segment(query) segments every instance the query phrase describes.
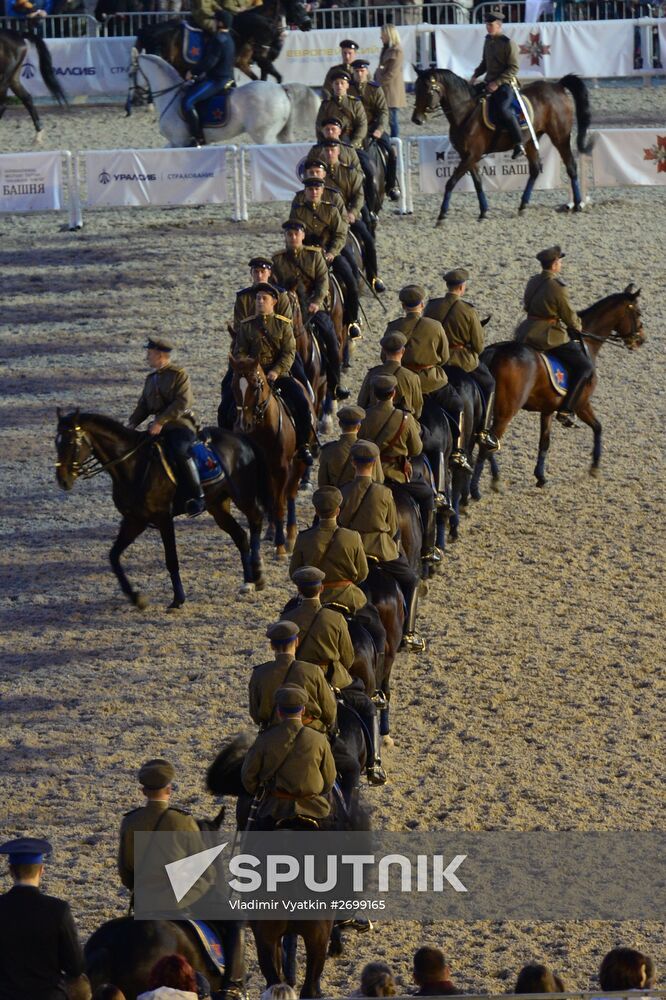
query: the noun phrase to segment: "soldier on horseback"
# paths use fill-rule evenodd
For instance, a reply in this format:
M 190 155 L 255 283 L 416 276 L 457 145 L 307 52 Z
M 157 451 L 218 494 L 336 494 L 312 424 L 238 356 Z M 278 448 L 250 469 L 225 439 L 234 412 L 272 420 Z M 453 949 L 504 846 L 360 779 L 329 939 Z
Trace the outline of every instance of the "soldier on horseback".
M 163 338 L 150 338 L 146 344 L 147 362 L 152 371 L 146 378 L 142 393 L 136 406 L 128 421 L 130 427 L 135 428 L 150 416 L 154 417 L 148 427 L 148 433 L 155 438 L 159 436 L 176 473 L 179 485 L 186 495 L 185 510 L 189 516 L 196 516 L 204 511 L 205 503 L 197 466 L 190 453 L 190 447 L 196 439 L 197 422 L 192 411 L 193 397 L 189 377 L 185 369 L 172 365 L 170 356 L 174 346 Z
M 342 62 L 330 68 L 327 72 L 322 88 L 323 94 L 325 98 L 329 98 L 333 96 L 333 88 L 332 83 L 333 77 L 339 69 L 351 73 L 351 68 L 359 47 L 358 43 L 350 39 L 344 39 L 340 43 L 341 56 Z
M 337 415 L 341 430 L 341 434 L 338 440 L 326 443 L 322 448 L 320 454 L 318 474 L 318 487 L 333 486 L 339 489 L 354 478 L 353 468 L 351 462 L 351 448 L 357 439 L 359 430 L 362 422 L 365 417 L 365 410 L 360 406 L 345 406 L 339 410 Z M 378 482 L 383 482 L 384 478 L 381 464 L 377 461 L 374 473 L 374 479 Z
M 372 403 L 374 397 L 373 390 L 373 382 L 378 375 L 393 375 L 397 381 L 397 390 L 394 399 L 394 406 L 412 413 L 419 420 L 423 407 L 423 393 L 419 376 L 402 364 L 408 338 L 396 331 L 385 334 L 380 340 L 383 362 L 369 370 L 364 379 L 357 400 L 359 407 L 366 407 Z
M 213 16 L 216 27 L 215 34 L 207 31 L 203 57 L 196 67 L 196 75 L 187 88 L 181 103 L 181 107 L 192 137 L 191 146 L 205 146 L 205 136 L 196 105 L 227 90 L 234 84 L 235 45 L 229 31 L 233 18 L 229 11 L 222 9 L 216 9 Z
M 565 283 L 559 276 L 562 268 L 562 259 L 565 255 L 557 245 L 539 252 L 536 256 L 542 267 L 541 273 L 529 279 L 524 296 L 524 308 L 528 316 L 518 325 L 515 338 L 541 351 L 547 351 L 562 361 L 569 373 L 568 391 L 556 415 L 557 420 L 567 427 L 578 427 L 575 415 L 577 403 L 586 384 L 594 372 L 594 365 L 588 355 L 580 337 L 582 326 L 580 318 L 570 305 Z
M 285 284 L 273 279 L 273 263 L 270 255 L 257 254 L 248 262 L 252 284 L 237 292 L 234 305 L 233 324 L 234 336 L 238 333 L 241 323 L 256 314 L 256 285 L 260 283 L 271 283 L 278 289 L 278 298 L 275 310 L 277 314 L 293 320 L 291 300 L 285 288 Z
M 517 44 L 503 33 L 504 16 L 501 11 L 490 9 L 485 16 L 487 34 L 484 45 L 482 59 L 470 80 L 473 85 L 477 78 L 485 74 L 485 88 L 489 95 L 489 104 L 499 124 L 509 132 L 514 145 L 513 160 L 525 154 L 522 138 L 522 133 L 513 108 L 514 91 L 519 65 L 519 56 Z
M 363 104 L 368 122 L 368 132 L 365 142 L 366 147 L 373 138 L 381 146 L 386 158 L 386 188 L 389 199 L 393 201 L 399 200 L 400 192 L 397 182 L 397 157 L 396 150 L 391 144 L 387 130 L 389 126 L 389 110 L 384 92 L 380 84 L 369 80 L 369 61 L 365 59 L 355 59 L 352 64 L 353 78 L 350 94 L 359 98 Z

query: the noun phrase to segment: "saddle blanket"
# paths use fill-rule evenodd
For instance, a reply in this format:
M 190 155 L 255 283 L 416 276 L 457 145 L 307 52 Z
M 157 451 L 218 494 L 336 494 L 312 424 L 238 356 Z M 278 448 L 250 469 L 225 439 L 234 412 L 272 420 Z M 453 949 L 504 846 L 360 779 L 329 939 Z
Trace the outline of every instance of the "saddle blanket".
M 195 933 L 204 948 L 207 957 L 212 966 L 213 970 L 222 975 L 225 973 L 225 957 L 220 940 L 216 932 L 205 921 L 197 920 L 188 919 L 181 921 L 190 927 Z
M 567 370 L 559 359 L 546 352 L 541 352 L 540 355 L 545 365 L 553 389 L 559 394 L 563 396 L 567 394 L 569 378 Z
M 492 130 L 496 130 L 497 126 L 497 122 L 491 117 L 490 103 L 485 96 L 481 101 L 483 120 L 486 127 Z M 512 108 L 515 114 L 521 129 L 526 130 L 528 127 L 526 119 L 515 93 L 512 102 Z M 530 119 L 533 123 L 534 115 L 532 105 L 526 97 L 522 94 L 522 99 L 528 111 Z
M 224 477 L 224 470 L 218 457 L 213 450 L 201 441 L 197 441 L 190 448 L 192 456 L 196 462 L 202 484 L 208 485 Z
M 182 41 L 182 55 L 185 62 L 189 65 L 195 66 L 202 59 L 204 48 L 204 31 L 183 20 L 182 25 L 183 38 Z
M 202 126 L 206 128 L 211 128 L 222 127 L 226 124 L 227 118 L 227 109 L 228 90 L 196 103 L 196 109 Z M 179 115 L 185 120 L 182 110 Z

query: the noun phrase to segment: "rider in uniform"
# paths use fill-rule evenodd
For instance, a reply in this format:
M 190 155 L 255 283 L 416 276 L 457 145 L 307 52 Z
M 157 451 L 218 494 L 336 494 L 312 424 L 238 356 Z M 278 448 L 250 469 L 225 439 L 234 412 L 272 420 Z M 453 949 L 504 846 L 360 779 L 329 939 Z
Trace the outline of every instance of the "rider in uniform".
M 318 139 L 323 140 L 322 124 L 324 120 L 334 117 L 342 121 L 342 141 L 348 143 L 359 151 L 367 134 L 368 124 L 363 104 L 358 98 L 350 96 L 348 92 L 352 78 L 350 73 L 345 70 L 336 70 L 332 75 L 331 81 L 333 92 L 333 97 L 324 99 L 320 106 L 315 125 Z
M 378 375 L 393 375 L 397 381 L 397 391 L 393 402 L 396 407 L 410 412 L 419 420 L 423 406 L 423 396 L 420 377 L 402 364 L 407 340 L 405 336 L 398 332 L 385 333 L 380 342 L 382 349 L 382 363 L 370 369 L 365 376 L 357 400 L 359 407 L 368 407 L 374 400 L 372 385 Z
M 484 44 L 482 60 L 475 70 L 471 80 L 473 85 L 477 78 L 485 74 L 485 89 L 490 94 L 489 103 L 494 117 L 501 126 L 508 131 L 514 145 L 513 160 L 526 153 L 522 141 L 522 133 L 513 108 L 514 91 L 512 85 L 517 85 L 516 79 L 519 67 L 519 54 L 517 44 L 503 33 L 504 14 L 500 11 L 490 9 L 485 16 L 487 34 Z
M 395 579 L 403 594 L 407 611 L 404 625 L 403 646 L 414 651 L 422 651 L 426 644 L 415 632 L 419 584 L 419 578 L 409 565 L 396 540 L 399 530 L 397 513 L 392 493 L 387 486 L 373 482 L 373 465 L 380 454 L 379 449 L 373 442 L 358 440 L 352 447 L 352 462 L 356 477 L 342 488 L 343 501 L 340 511 L 340 525 L 359 531 L 367 558 L 374 560 Z
M 331 485 L 340 488 L 355 477 L 351 461 L 351 449 L 358 436 L 358 432 L 365 415 L 365 411 L 361 406 L 344 406 L 338 411 L 337 415 L 341 430 L 340 437 L 336 440 L 327 443 L 321 448 L 318 473 L 318 487 Z M 381 463 L 377 462 L 372 477 L 378 482 L 383 482 L 384 478 Z
M 250 271 L 252 284 L 238 291 L 235 298 L 233 320 L 233 329 L 236 335 L 240 328 L 241 323 L 256 314 L 256 297 L 255 286 L 260 283 L 271 283 L 278 289 L 278 297 L 275 309 L 277 314 L 293 321 L 293 314 L 291 301 L 284 284 L 277 277 L 274 281 L 272 271 L 273 263 L 270 255 L 256 255 L 249 262 Z
M 162 338 L 150 338 L 146 345 L 148 366 L 153 370 L 146 378 L 142 393 L 136 406 L 128 421 L 130 427 L 135 428 L 150 416 L 154 417 L 148 427 L 148 433 L 154 437 L 160 436 L 170 461 L 175 468 L 179 485 L 186 494 L 185 511 L 189 516 L 196 516 L 206 508 L 197 466 L 190 454 L 190 446 L 196 439 L 197 424 L 192 410 L 193 398 L 189 377 L 185 369 L 172 365 L 170 357 L 174 345 Z
M 355 59 L 352 64 L 353 82 L 350 88 L 350 94 L 357 97 L 362 101 L 368 122 L 368 132 L 365 143 L 366 147 L 372 139 L 376 140 L 383 150 L 386 157 L 386 189 L 389 199 L 396 202 L 400 196 L 400 191 L 396 181 L 397 169 L 397 155 L 388 135 L 389 121 L 389 110 L 384 92 L 380 84 L 369 80 L 369 61 L 365 59 Z
M 339 190 L 330 182 L 327 171 L 327 162 L 324 158 L 323 150 L 318 154 L 309 154 L 307 159 L 302 163 L 301 176 L 302 181 L 314 177 L 323 181 L 324 185 L 322 200 L 333 205 L 340 214 L 343 221 L 347 222 L 347 211 L 345 203 Z M 292 201 L 292 208 L 305 203 L 305 189 L 296 192 Z
M 576 427 L 575 414 L 577 403 L 586 384 L 594 373 L 594 365 L 588 356 L 580 336 L 582 326 L 580 318 L 570 305 L 565 283 L 559 276 L 561 271 L 564 254 L 558 245 L 540 251 L 536 256 L 542 267 L 542 272 L 529 279 L 524 294 L 524 306 L 527 316 L 519 325 L 515 337 L 540 351 L 547 351 L 562 362 L 569 372 L 569 387 L 567 393 L 555 417 L 566 427 Z
M 352 73 L 352 65 L 360 46 L 354 41 L 349 39 L 345 39 L 340 42 L 341 58 L 341 63 L 335 65 L 328 70 L 322 88 L 324 98 L 329 98 L 333 96 L 332 76 L 339 70 Z
M 274 256 L 271 264 L 275 280 L 283 286 L 294 290 L 298 296 L 304 323 L 309 324 L 318 340 L 326 371 L 328 391 L 335 400 L 347 399 L 351 392 L 341 384 L 341 364 L 339 344 L 330 314 L 330 294 L 328 270 L 320 248 L 305 246 L 305 225 L 298 220 L 292 219 L 283 223 L 285 250 L 277 252 Z
M 220 12 L 224 9 L 224 4 L 215 0 L 191 0 L 190 18 L 193 23 L 204 31 L 212 35 L 217 31 L 217 27 L 216 14 Z
M 340 156 L 340 160 L 346 165 L 362 169 L 357 149 L 343 140 L 342 136 L 343 130 L 343 123 L 340 117 L 335 114 L 321 121 L 320 130 L 322 137 L 322 141 L 329 139 L 337 139 L 341 141 Z M 319 141 L 309 150 L 308 157 L 322 158 L 323 153 L 321 144 Z
M 463 299 L 469 275 L 466 269 L 458 268 L 447 272 L 444 276 L 448 291 L 444 298 L 430 299 L 424 311 L 424 316 L 435 319 L 442 324 L 449 343 L 450 355 L 446 370 L 451 381 L 459 384 L 459 371 L 467 373 L 478 385 L 484 408 L 484 420 L 483 427 L 478 436 L 478 442 L 490 452 L 499 450 L 499 443 L 489 429 L 492 418 L 495 387 L 495 380 L 488 368 L 479 358 L 484 346 L 483 329 L 477 312 L 473 305 Z
M 228 11 L 223 9 L 216 9 L 213 15 L 216 25 L 216 33 L 206 35 L 203 58 L 195 67 L 196 75 L 186 87 L 185 94 L 181 102 L 181 107 L 192 137 L 191 146 L 205 146 L 205 136 L 196 105 L 229 89 L 234 83 L 235 44 L 229 30 L 234 16 Z

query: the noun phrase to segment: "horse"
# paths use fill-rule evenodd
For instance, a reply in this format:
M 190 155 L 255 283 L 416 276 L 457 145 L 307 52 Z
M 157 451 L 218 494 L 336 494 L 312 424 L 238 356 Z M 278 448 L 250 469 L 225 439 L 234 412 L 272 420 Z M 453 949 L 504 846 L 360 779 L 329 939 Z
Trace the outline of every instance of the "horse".
M 367 578 L 359 585 L 369 602 L 375 606 L 386 633 L 386 640 L 381 677 L 377 677 L 377 690 L 384 696 L 385 704 L 380 710 L 380 732 L 387 742 L 392 742 L 390 735 L 390 720 L 389 705 L 391 693 L 390 682 L 392 670 L 402 639 L 405 616 L 405 606 L 402 592 L 395 579 L 386 571 L 380 567 L 377 560 L 369 559 L 369 572 Z
M 232 88 L 228 93 L 226 105 L 226 118 L 223 124 L 215 125 L 204 123 L 204 135 L 207 142 L 226 143 L 237 136 L 247 132 L 256 144 L 288 143 L 292 141 L 296 130 L 305 123 L 311 123 L 316 117 L 320 101 L 314 91 L 302 84 L 295 83 L 282 86 L 268 81 L 255 81 L 238 88 Z M 139 71 L 146 80 L 153 95 L 159 116 L 159 129 L 171 147 L 181 147 L 190 141 L 189 129 L 180 111 L 180 100 L 185 84 L 178 72 L 163 59 L 152 55 L 141 55 L 138 59 Z
M 382 207 L 386 192 L 386 176 L 387 168 L 385 151 L 374 137 L 370 137 L 365 151 L 371 168 L 372 180 L 372 186 L 368 183 L 365 187 L 366 205 L 372 217 L 378 215 Z M 373 234 L 377 224 L 373 221 Z
M 430 396 L 426 394 L 421 415 L 419 419 L 422 431 L 423 453 L 432 471 L 433 484 L 437 493 L 444 494 L 451 498 L 451 476 L 450 459 L 453 448 L 453 438 L 450 424 L 442 410 Z M 446 526 L 451 510 L 436 508 L 436 546 L 443 551 L 446 543 Z
M 499 440 L 503 437 L 512 419 L 520 409 L 540 412 L 541 422 L 538 457 L 534 472 L 539 488 L 546 484 L 545 465 L 553 416 L 564 399 L 552 387 L 541 353 L 527 344 L 508 341 L 490 345 L 480 357 L 487 364 L 496 380 L 496 390 L 492 432 Z M 582 322 L 584 344 L 594 361 L 604 343 L 614 343 L 633 351 L 646 341 L 638 299 L 640 292 L 631 282 L 623 292 L 610 294 L 578 313 Z M 602 446 L 602 427 L 590 403 L 597 384 L 596 371 L 580 396 L 576 411 L 581 420 L 592 429 L 594 439 L 590 475 L 598 477 Z M 473 499 L 480 499 L 479 484 L 485 461 L 489 458 L 494 490 L 498 489 L 500 474 L 497 458 L 481 448 L 472 479 L 471 490 Z
M 483 400 L 477 384 L 460 368 L 453 366 L 447 366 L 446 370 L 450 382 L 455 386 L 463 405 L 463 432 L 459 440 L 459 444 L 471 468 L 473 461 L 473 454 L 479 433 L 483 425 Z M 449 519 L 449 540 L 455 542 L 459 539 L 460 507 L 467 507 L 471 489 L 472 472 L 456 464 L 452 470 L 451 502 L 453 510 Z
M 424 124 L 427 115 L 440 107 L 449 121 L 451 143 L 460 156 L 460 162 L 447 182 L 436 225 L 446 219 L 453 190 L 460 179 L 467 171 L 471 174 L 480 207 L 479 220 L 487 218 L 489 206 L 476 165 L 485 154 L 511 149 L 512 141 L 507 132 L 489 128 L 484 121 L 483 110 L 473 86 L 450 70 L 417 70 L 415 89 L 415 108 L 411 120 L 418 125 Z M 536 81 L 527 85 L 521 93 L 533 108 L 533 126 L 537 137 L 547 134 L 560 155 L 570 180 L 575 211 L 582 211 L 582 200 L 571 142 L 575 114 L 577 125 L 577 148 L 579 153 L 590 153 L 591 145 L 587 138 L 591 118 L 588 89 L 577 75 L 569 74 L 555 83 Z M 538 149 L 530 138 L 526 143 L 526 153 L 529 163 L 529 177 L 521 199 L 519 211 L 523 213 L 529 203 L 534 185 L 541 170 Z
M 28 41 L 36 47 L 38 55 L 40 73 L 50 93 L 58 102 L 60 106 L 67 106 L 67 98 L 55 74 L 50 53 L 45 42 L 37 33 L 27 30 L 18 30 L 1 29 L 0 34 L 0 120 L 4 114 L 7 106 L 7 91 L 11 90 L 30 114 L 36 133 L 35 142 L 41 142 L 43 127 L 31 95 L 20 82 L 21 71 L 28 52 Z
M 64 415 L 58 408 L 56 474 L 58 485 L 66 491 L 71 490 L 77 478 L 90 478 L 106 470 L 111 477 L 113 501 L 122 516 L 119 532 L 109 554 L 111 565 L 123 592 L 137 608 L 144 609 L 148 603 L 144 595 L 130 584 L 120 562 L 121 555 L 150 525 L 159 528 L 173 589 L 173 599 L 169 609 L 181 608 L 186 599 L 180 576 L 173 520 L 173 504 L 177 491 L 171 473 L 165 466 L 161 448 L 148 434 L 130 429 L 109 417 L 79 411 Z M 204 487 L 206 507 L 220 528 L 231 536 L 240 553 L 244 580 L 241 593 L 264 589 L 265 585 L 260 549 L 263 514 L 269 503 L 257 454 L 247 437 L 208 427 L 205 431 L 225 473 L 221 479 Z M 250 539 L 231 513 L 231 500 L 247 517 L 250 531 Z

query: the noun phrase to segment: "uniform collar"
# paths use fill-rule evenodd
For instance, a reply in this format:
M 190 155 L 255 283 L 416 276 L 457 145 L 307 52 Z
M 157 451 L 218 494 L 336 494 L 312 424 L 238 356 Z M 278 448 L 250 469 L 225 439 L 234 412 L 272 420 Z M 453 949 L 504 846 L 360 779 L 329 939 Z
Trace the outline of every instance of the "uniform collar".
M 341 438 L 348 438 L 346 437 L 353 438 L 355 441 L 357 438 L 357 433 L 354 431 L 346 431 L 341 433 Z
M 385 411 L 392 410 L 396 408 L 391 400 L 380 400 L 375 402 L 372 406 L 373 410 L 374 409 Z
M 293 662 L 295 658 L 291 653 L 283 652 L 278 652 L 275 656 L 275 660 L 276 664 L 283 665 L 287 666 Z
M 166 810 L 169 806 L 169 799 L 161 799 L 157 800 L 146 800 L 146 806 L 156 811 L 162 811 Z
M 337 528 L 337 520 L 334 516 L 329 518 L 320 518 L 319 523 L 319 528 Z
M 320 597 L 308 598 L 301 596 L 299 602 L 302 606 L 318 609 L 321 605 Z

